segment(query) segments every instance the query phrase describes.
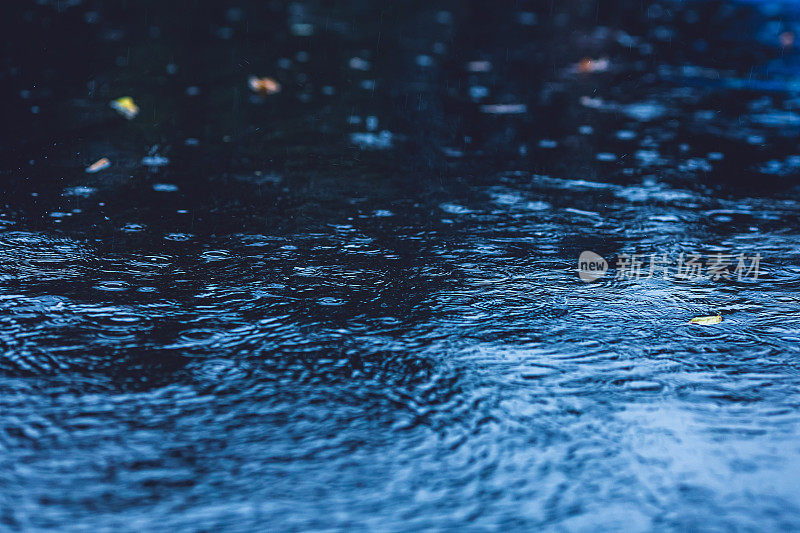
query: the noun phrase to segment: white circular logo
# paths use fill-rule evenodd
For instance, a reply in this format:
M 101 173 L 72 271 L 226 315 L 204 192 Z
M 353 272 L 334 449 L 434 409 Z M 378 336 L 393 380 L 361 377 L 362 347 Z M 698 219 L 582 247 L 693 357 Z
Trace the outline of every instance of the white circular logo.
M 577 271 L 580 279 L 587 283 L 595 281 L 604 276 L 608 268 L 608 263 L 603 257 L 591 251 L 583 251 L 578 258 L 578 266 Z

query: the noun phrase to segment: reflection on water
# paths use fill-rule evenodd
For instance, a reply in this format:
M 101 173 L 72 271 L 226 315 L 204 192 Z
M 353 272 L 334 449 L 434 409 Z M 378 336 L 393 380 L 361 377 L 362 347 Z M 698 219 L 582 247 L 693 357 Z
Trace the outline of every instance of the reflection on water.
M 15 4 L 2 75 L 11 92 L 0 104 L 9 120 L 0 149 L 7 195 L 0 209 L 0 524 L 7 528 L 236 530 L 253 529 L 401 529 L 471 527 L 595 529 L 775 529 L 800 527 L 799 298 L 797 97 L 798 59 L 791 40 L 800 20 L 791 3 L 655 2 L 629 10 L 620 2 L 519 2 L 503 10 L 491 3 L 414 2 L 401 8 L 389 2 L 195 2 L 190 13 L 177 3 L 39 2 Z M 577 258 L 586 249 L 612 259 L 624 253 L 762 254 L 758 280 L 603 279 L 587 285 L 575 273 Z M 126 93 L 134 96 L 142 112 L 130 121 L 117 118 L 107 102 Z M 269 97 L 248 92 L 250 75 L 275 76 L 283 91 Z M 689 326 L 689 318 L 719 312 L 725 319 L 717 326 Z M 92 175 L 84 169 L 104 156 L 113 164 Z

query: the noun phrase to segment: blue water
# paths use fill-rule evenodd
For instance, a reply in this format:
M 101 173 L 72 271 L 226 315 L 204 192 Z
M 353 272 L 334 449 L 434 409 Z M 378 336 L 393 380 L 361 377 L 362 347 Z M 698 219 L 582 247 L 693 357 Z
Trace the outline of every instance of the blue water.
M 622 3 L 495 6 L 482 3 L 306 3 L 160 3 L 22 2 L 10 9 L 3 77 L 9 86 L 0 154 L 5 192 L 0 214 L 0 529 L 80 531 L 520 530 L 587 531 L 752 531 L 800 529 L 800 247 L 799 149 L 795 51 L 770 30 L 774 14 L 747 5 L 657 2 L 648 10 L 626 9 Z M 615 260 L 631 254 L 761 254 L 759 277 L 705 279 L 621 277 Z M 589 285 L 577 277 L 577 257 L 589 249 L 610 262 L 607 276 Z M 247 76 L 274 75 L 284 88 L 274 99 L 249 93 Z M 142 112 L 130 122 L 115 116 L 110 99 L 133 95 Z M 690 326 L 690 318 L 721 313 L 717 326 Z M 83 169 L 104 156 L 113 166 L 92 175 Z

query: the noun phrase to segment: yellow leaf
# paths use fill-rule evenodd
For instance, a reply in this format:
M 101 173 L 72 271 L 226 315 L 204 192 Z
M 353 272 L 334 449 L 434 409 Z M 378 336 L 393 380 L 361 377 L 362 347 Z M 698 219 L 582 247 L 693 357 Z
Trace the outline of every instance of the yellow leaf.
M 708 316 L 703 316 L 692 318 L 690 321 L 691 324 L 702 325 L 711 325 L 720 323 L 722 320 L 721 314 L 716 315 Z
M 95 173 L 100 171 L 111 166 L 111 161 L 107 158 L 103 157 L 85 169 L 86 173 Z
M 253 92 L 264 95 L 269 95 L 279 93 L 281 90 L 281 84 L 272 78 L 266 77 L 262 77 L 250 76 L 248 80 L 248 85 Z
M 127 119 L 132 119 L 139 113 L 139 109 L 132 98 L 128 96 L 125 96 L 112 101 L 109 105 Z

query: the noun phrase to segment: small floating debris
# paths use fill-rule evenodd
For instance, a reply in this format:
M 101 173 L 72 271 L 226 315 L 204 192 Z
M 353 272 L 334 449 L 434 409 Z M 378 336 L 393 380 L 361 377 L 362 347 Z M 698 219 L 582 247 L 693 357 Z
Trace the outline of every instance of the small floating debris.
M 85 169 L 85 172 L 90 173 L 96 173 L 105 169 L 111 166 L 111 161 L 107 158 L 103 157 Z
M 599 73 L 608 71 L 610 66 L 610 61 L 606 58 L 595 59 L 587 58 L 583 58 L 580 62 L 573 66 L 573 71 L 584 74 L 589 73 Z
M 110 106 L 128 120 L 132 119 L 137 116 L 139 112 L 139 108 L 135 103 L 132 97 L 124 96 L 112 101 Z
M 692 318 L 690 321 L 691 324 L 700 325 L 713 325 L 722 322 L 721 313 L 716 315 L 708 316 L 703 316 Z
M 279 93 L 281 90 L 281 84 L 274 79 L 267 77 L 262 77 L 250 76 L 248 79 L 248 85 L 253 92 L 263 95 L 271 95 Z
M 485 113 L 492 114 L 523 114 L 527 112 L 527 106 L 524 104 L 488 104 L 486 105 L 481 105 L 480 110 Z

